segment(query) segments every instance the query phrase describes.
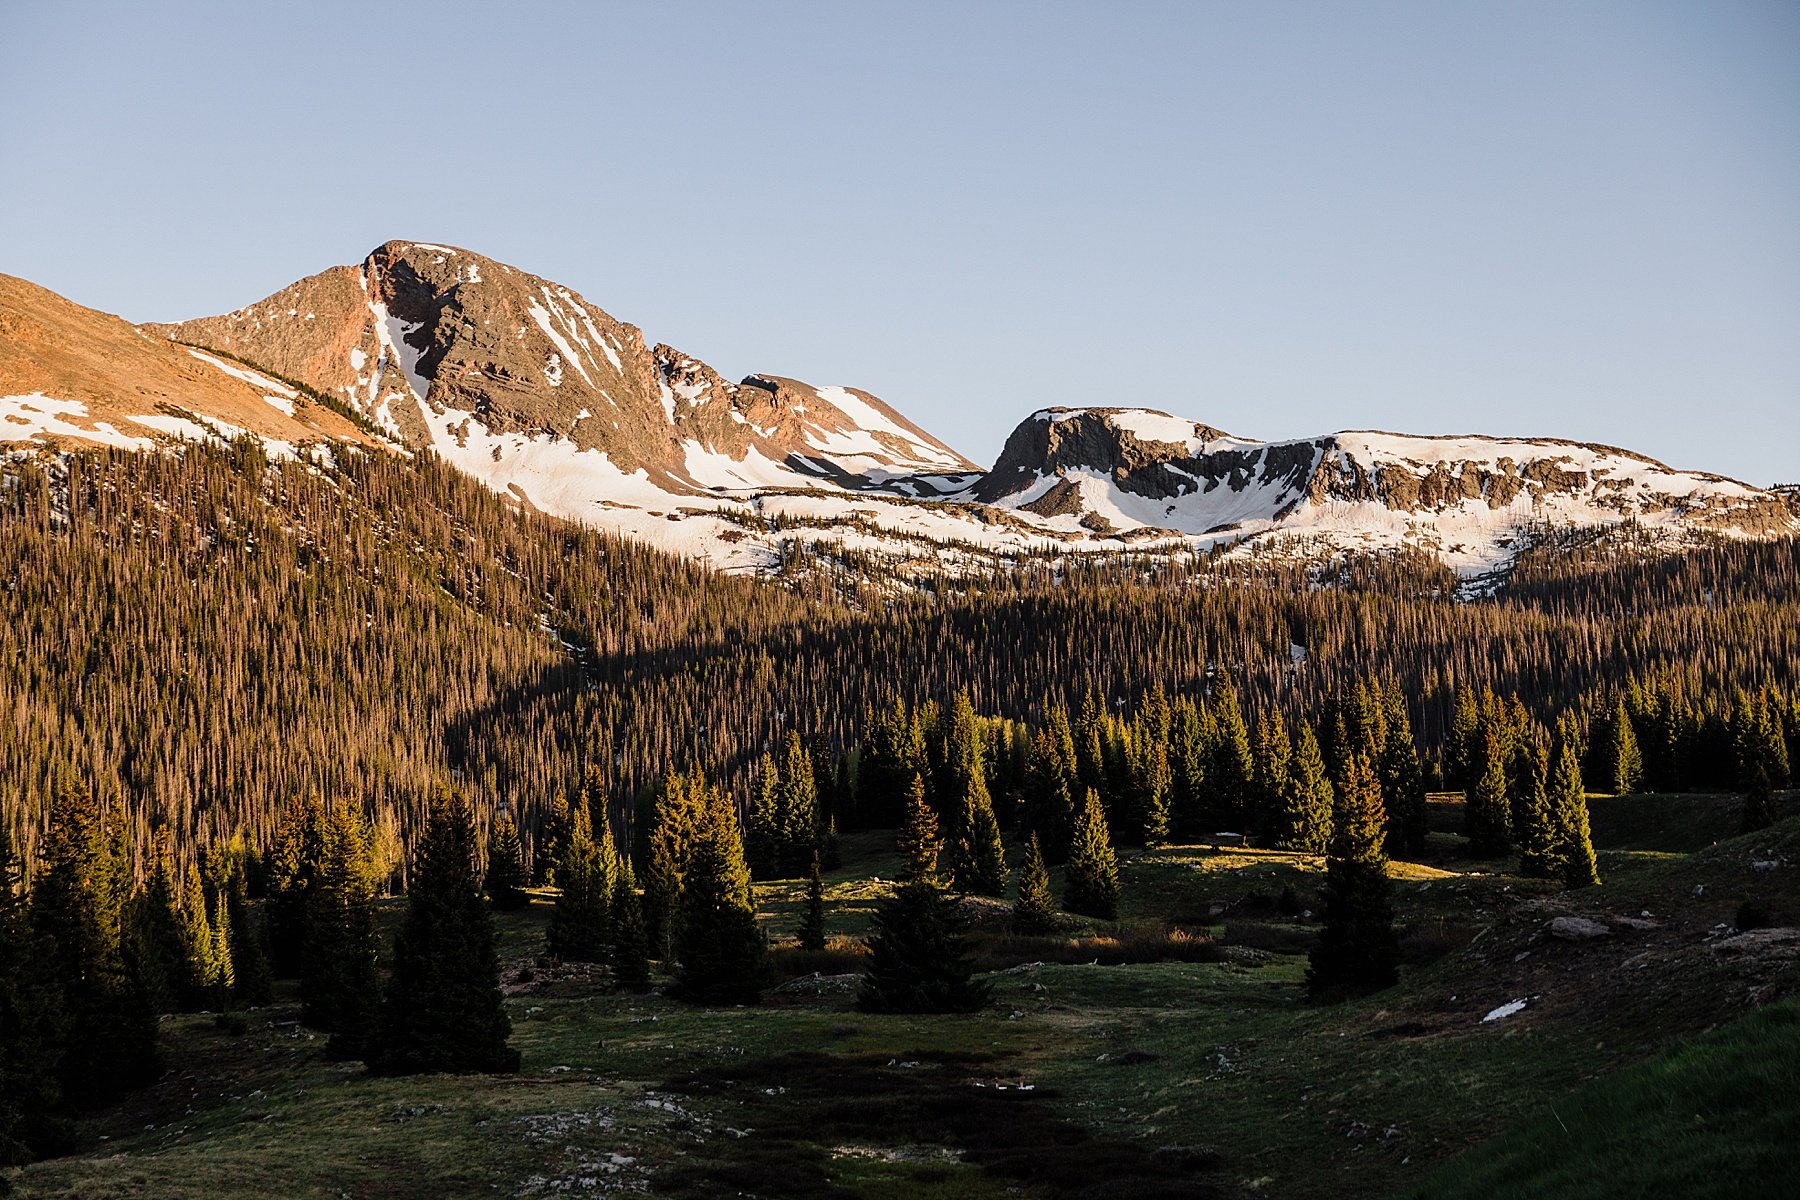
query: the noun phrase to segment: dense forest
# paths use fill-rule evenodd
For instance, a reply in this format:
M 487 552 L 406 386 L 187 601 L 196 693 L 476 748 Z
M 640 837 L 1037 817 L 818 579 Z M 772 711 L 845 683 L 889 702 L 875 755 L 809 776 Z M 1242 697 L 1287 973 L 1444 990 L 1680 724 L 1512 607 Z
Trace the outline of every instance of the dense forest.
M 1326 571 L 1258 556 L 1185 562 L 1033 560 L 1007 575 L 896 592 L 847 584 L 812 597 L 806 581 L 848 566 L 819 560 L 793 571 L 796 587 L 720 575 L 605 535 L 517 509 L 435 461 L 349 453 L 324 462 L 273 462 L 249 443 L 159 456 L 101 452 L 13 459 L 0 502 L 0 700 L 0 809 L 23 861 L 38 862 L 50 798 L 71 774 L 125 811 L 135 874 L 146 877 L 164 838 L 181 868 L 208 846 L 271 844 L 283 810 L 298 796 L 356 800 L 366 811 L 382 877 L 398 882 L 433 787 L 450 782 L 470 796 L 483 839 L 497 813 L 511 812 L 530 861 L 554 803 L 594 768 L 611 818 L 621 827 L 668 771 L 701 768 L 746 806 L 761 759 L 794 732 L 854 792 L 858 744 L 878 713 L 946 705 L 956 692 L 1009 733 L 1013 763 L 1054 708 L 1100 707 L 1125 722 L 1149 703 L 1206 705 L 1228 679 L 1247 721 L 1316 714 L 1358 682 L 1388 681 L 1435 777 L 1451 775 L 1458 700 L 1518 696 L 1541 724 L 1570 709 L 1599 737 L 1626 704 L 1644 741 L 1648 787 L 1730 774 L 1714 746 L 1740 710 L 1792 734 L 1795 667 L 1800 661 L 1800 542 L 1715 542 L 1678 555 L 1648 555 L 1625 534 L 1571 541 L 1545 535 L 1494 597 L 1461 602 L 1446 571 L 1416 558 L 1342 560 Z

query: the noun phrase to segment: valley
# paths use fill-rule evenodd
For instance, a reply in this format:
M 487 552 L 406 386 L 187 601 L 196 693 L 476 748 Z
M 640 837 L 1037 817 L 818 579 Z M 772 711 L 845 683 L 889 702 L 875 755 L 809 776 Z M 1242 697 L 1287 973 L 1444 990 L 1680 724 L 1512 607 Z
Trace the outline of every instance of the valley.
M 1768 1135 L 1796 1117 L 1791 1091 L 1695 1090 L 1692 1116 L 1724 1137 L 1682 1141 L 1677 1158 L 1658 1150 L 1649 1131 L 1614 1122 L 1582 1127 L 1567 1093 L 1739 1020 L 1790 982 L 1800 945 L 1791 928 L 1734 934 L 1728 927 L 1746 899 L 1791 916 L 1800 904 L 1800 820 L 1698 846 L 1633 827 L 1632 810 L 1650 804 L 1704 821 L 1716 802 L 1735 826 L 1731 798 L 1607 800 L 1602 888 L 1568 896 L 1512 873 L 1510 862 L 1464 860 L 1451 833 L 1435 833 L 1425 861 L 1392 865 L 1409 963 L 1400 988 L 1343 1007 L 1303 1003 L 1304 953 L 1317 924 L 1274 907 L 1284 887 L 1310 898 L 1321 860 L 1304 855 L 1173 846 L 1126 857 L 1118 929 L 1064 917 L 1064 932 L 1035 940 L 1008 935 L 991 910 L 978 919 L 980 955 L 995 986 L 993 1003 L 968 1016 L 887 1016 L 856 1012 L 844 950 L 809 960 L 791 942 L 802 901 L 798 883 L 759 884 L 756 896 L 784 981 L 755 1008 L 692 1008 L 659 995 L 614 991 L 541 962 L 547 895 L 500 921 L 509 1010 L 524 1060 L 519 1075 L 375 1079 L 325 1057 L 289 994 L 270 1008 L 166 1018 L 169 1075 L 122 1107 L 84 1122 L 78 1152 L 11 1176 L 23 1195 L 49 1197 L 200 1196 L 265 1191 L 324 1197 L 715 1195 L 738 1189 L 789 1196 L 1139 1196 L 1608 1195 L 1607 1176 L 1655 1180 L 1701 1198 L 1777 1186 L 1797 1168 L 1792 1141 Z M 857 835 L 828 881 L 827 927 L 837 939 L 865 932 L 871 903 L 899 868 L 884 835 Z M 1500 1138 L 1515 1162 L 1507 1185 L 1457 1173 L 1453 1157 L 1543 1113 L 1550 1104 L 1578 1131 L 1547 1142 Z M 1771 1084 L 1792 1075 L 1800 1050 L 1790 998 L 1763 1009 L 1754 1046 Z M 1545 932 L 1558 915 L 1598 920 L 1609 935 L 1570 942 Z M 1170 918 L 1201 941 L 1187 951 L 1167 948 Z

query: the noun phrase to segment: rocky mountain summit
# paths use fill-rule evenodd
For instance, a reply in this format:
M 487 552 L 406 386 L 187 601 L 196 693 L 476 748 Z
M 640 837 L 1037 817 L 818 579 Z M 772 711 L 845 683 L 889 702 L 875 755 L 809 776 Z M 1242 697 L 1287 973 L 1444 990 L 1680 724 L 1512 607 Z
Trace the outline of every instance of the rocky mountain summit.
M 648 345 L 643 334 L 568 288 L 460 248 L 396 241 L 377 248 L 359 265 L 330 268 L 234 313 L 149 329 L 181 342 L 225 349 L 342 398 L 407 447 L 465 450 L 475 444 L 496 463 L 551 443 L 603 457 L 608 470 L 677 494 L 808 484 L 819 478 L 853 489 L 924 473 L 973 473 L 979 468 L 868 393 L 844 388 L 820 388 L 772 375 L 753 375 L 733 385 L 705 363 L 665 344 Z
M 1347 551 L 1425 550 L 1470 579 L 1493 577 L 1546 529 L 1620 527 L 1665 546 L 1704 536 L 1770 537 L 1800 530 L 1800 499 L 1713 475 L 1680 471 L 1621 449 L 1542 438 L 1415 437 L 1362 430 L 1265 443 L 1154 410 L 1112 407 L 1052 408 L 1029 415 L 987 472 L 868 392 L 759 373 L 731 383 L 702 360 L 645 336 L 567 287 L 458 247 L 395 240 L 353 265 L 329 268 L 233 313 L 137 329 L 18 280 L 0 280 L 0 439 L 97 441 L 141 450 L 178 438 L 256 435 L 289 453 L 312 443 L 353 442 L 405 452 L 430 451 L 516 503 L 632 536 L 726 569 L 820 573 L 842 582 L 1005 570 L 1030 557 L 1070 553 L 1181 556 L 1198 550 L 1271 551 L 1322 560 Z

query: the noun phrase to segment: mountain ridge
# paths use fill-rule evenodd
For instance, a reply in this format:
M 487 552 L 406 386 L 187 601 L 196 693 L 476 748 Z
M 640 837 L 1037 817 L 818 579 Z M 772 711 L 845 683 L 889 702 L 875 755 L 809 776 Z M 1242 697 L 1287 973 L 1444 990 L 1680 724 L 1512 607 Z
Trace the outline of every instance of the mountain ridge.
M 1362 429 L 1262 442 L 1202 422 L 1136 406 L 1053 406 L 1026 416 L 985 471 L 874 394 L 850 387 L 821 387 L 767 371 L 731 383 L 700 358 L 657 340 L 565 286 L 457 246 L 390 240 L 355 264 L 330 267 L 229 314 L 141 326 L 144 342 L 175 343 L 268 398 L 278 381 L 229 366 L 227 355 L 332 397 L 403 452 L 431 451 L 515 503 L 615 531 L 730 571 L 845 570 L 844 563 L 900 580 L 1001 570 L 1041 554 L 1152 554 L 1275 552 L 1324 559 L 1343 553 L 1422 549 L 1470 579 L 1502 572 L 1542 527 L 1630 527 L 1663 544 L 1710 536 L 1766 537 L 1800 531 L 1800 503 L 1711 472 L 1681 471 L 1621 447 L 1550 437 L 1418 435 Z M 126 393 L 140 367 L 122 363 L 110 386 Z M 82 438 L 81 427 L 66 421 L 45 434 Z M 305 434 L 330 443 L 344 431 L 318 427 Z M 280 433 L 228 420 L 225 426 L 278 437 Z M 0 356 L 0 393 L 13 386 Z

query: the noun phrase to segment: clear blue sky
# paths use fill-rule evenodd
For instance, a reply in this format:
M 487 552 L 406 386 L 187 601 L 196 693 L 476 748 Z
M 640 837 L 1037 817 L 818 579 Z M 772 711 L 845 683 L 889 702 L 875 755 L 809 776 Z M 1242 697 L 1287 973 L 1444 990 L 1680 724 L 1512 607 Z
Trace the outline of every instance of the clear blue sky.
M 1252 437 L 1298 436 L 1349 427 L 1558 435 L 1623 444 L 1675 463 L 1765 482 L 1800 479 L 1800 3 L 1103 3 L 339 4 L 33 3 L 0 1 L 0 268 L 137 321 L 228 311 L 394 237 L 461 244 L 556 280 L 733 377 L 760 370 L 874 390 L 976 459 L 990 460 L 1016 421 L 1045 404 L 1139 404 L 1188 415 Z

